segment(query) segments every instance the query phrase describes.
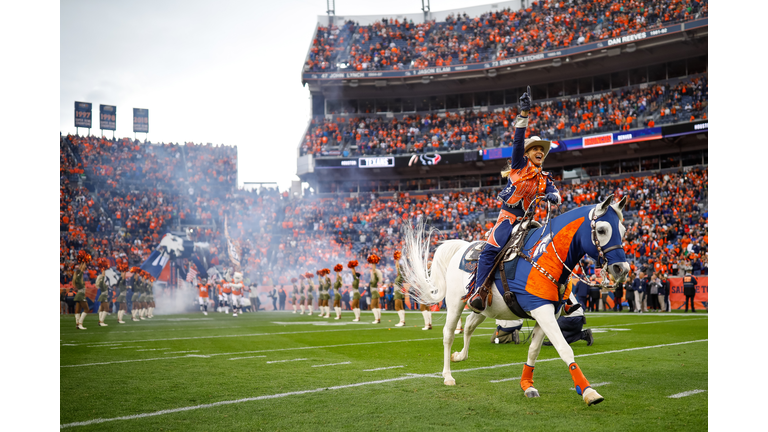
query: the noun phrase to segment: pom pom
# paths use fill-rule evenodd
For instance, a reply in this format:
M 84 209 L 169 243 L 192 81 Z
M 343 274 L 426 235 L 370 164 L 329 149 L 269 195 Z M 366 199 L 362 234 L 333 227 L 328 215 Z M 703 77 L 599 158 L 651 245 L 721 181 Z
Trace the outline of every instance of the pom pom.
M 304 279 L 305 277 L 305 275 L 303 274 L 299 274 L 298 277 L 300 279 Z
M 130 268 L 129 272 L 131 273 L 138 274 L 136 273 L 140 274 L 141 269 L 138 267 L 134 266 Z
M 128 263 L 126 260 L 122 260 L 118 259 L 117 264 L 118 271 L 123 272 L 127 272 L 128 270 Z
M 308 279 L 312 279 L 314 276 L 314 274 L 310 272 L 306 272 L 304 276 Z
M 400 252 L 399 250 L 394 252 L 394 260 L 397 261 L 401 259 L 402 255 L 401 250 Z
M 97 266 L 100 271 L 104 271 L 110 267 L 109 260 L 103 257 L 97 259 Z
M 353 269 L 359 265 L 358 261 L 356 260 L 351 260 L 353 261 L 349 261 L 347 265 L 350 269 Z
M 379 263 L 380 259 L 377 255 L 373 254 L 368 257 L 368 263 L 373 264 L 375 264 L 374 265 Z
M 324 268 L 323 271 L 324 275 L 326 276 L 330 274 L 331 270 L 327 268 Z
M 294 283 L 295 283 L 299 280 L 296 278 L 291 278 L 291 282 Z
M 334 271 L 336 272 L 340 272 L 344 269 L 343 268 L 342 264 L 336 264 L 334 267 Z
M 77 259 L 77 263 L 80 264 L 84 263 L 86 264 L 90 263 L 92 258 L 90 254 L 89 254 L 84 250 L 80 250 L 78 253 Z
M 316 274 L 321 277 L 324 276 L 324 270 L 322 269 L 316 271 Z

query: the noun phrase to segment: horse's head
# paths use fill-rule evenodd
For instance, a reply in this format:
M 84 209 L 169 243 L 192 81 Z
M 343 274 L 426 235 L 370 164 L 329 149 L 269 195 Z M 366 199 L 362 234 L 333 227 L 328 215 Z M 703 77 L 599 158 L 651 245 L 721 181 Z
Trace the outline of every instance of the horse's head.
M 607 269 L 614 282 L 624 282 L 629 274 L 630 266 L 626 261 L 626 257 L 622 245 L 623 237 L 626 230 L 622 223 L 623 219 L 622 211 L 626 204 L 627 198 L 625 197 L 618 203 L 612 205 L 612 197 L 608 197 L 605 201 L 595 206 L 589 213 L 591 233 L 590 245 L 586 247 L 586 253 L 597 260 L 599 266 L 603 266 L 603 261 L 607 261 Z

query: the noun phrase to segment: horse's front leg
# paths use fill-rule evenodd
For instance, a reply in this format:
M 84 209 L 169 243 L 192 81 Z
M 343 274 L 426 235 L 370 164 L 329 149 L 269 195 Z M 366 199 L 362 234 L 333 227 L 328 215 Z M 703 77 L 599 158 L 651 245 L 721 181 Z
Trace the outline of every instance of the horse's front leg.
M 528 356 L 521 378 L 520 384 L 525 393 L 526 397 L 532 398 L 540 396 L 538 390 L 533 385 L 533 373 L 536 361 L 539 355 L 545 334 L 543 330 L 537 321 L 532 331 L 531 337 L 531 341 L 528 352 Z
M 462 350 L 453 354 L 451 359 L 455 362 L 466 360 L 468 357 L 468 351 L 472 335 L 475 329 L 485 320 L 486 316 L 481 314 L 474 313 L 470 313 L 466 320 L 464 330 L 464 345 Z
M 605 399 L 590 386 L 588 381 L 581 371 L 579 367 L 575 362 L 573 351 L 565 339 L 555 317 L 554 308 L 553 304 L 547 304 L 531 311 L 531 316 L 537 321 L 537 327 L 540 326 L 555 348 L 563 361 L 567 364 L 573 380 L 577 393 L 582 396 L 584 401 L 589 405 L 597 404 Z M 525 369 L 528 365 L 524 365 L 524 374 L 523 378 L 525 378 Z M 533 369 L 531 366 L 531 379 Z M 530 350 L 529 352 L 529 362 L 530 360 Z

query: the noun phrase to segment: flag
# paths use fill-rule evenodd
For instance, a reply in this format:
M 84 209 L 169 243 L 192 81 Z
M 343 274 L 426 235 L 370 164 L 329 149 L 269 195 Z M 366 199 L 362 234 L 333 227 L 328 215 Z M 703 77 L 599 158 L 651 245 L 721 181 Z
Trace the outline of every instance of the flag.
M 241 248 L 239 241 L 233 240 L 228 233 L 227 218 L 225 215 L 224 229 L 225 227 L 225 236 L 227 240 L 227 249 L 228 255 L 235 268 L 235 272 L 240 270 Z
M 197 275 L 197 271 L 195 270 L 195 266 L 194 264 L 190 264 L 189 271 L 187 272 L 186 281 L 191 283 L 196 279 Z

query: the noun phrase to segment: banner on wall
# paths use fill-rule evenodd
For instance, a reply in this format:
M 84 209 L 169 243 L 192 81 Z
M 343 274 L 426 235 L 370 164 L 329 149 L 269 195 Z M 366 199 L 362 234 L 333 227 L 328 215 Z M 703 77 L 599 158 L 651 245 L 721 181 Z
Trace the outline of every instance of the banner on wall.
M 671 290 L 669 297 L 671 304 L 671 310 L 685 310 L 685 296 L 683 290 L 683 278 L 679 277 L 674 278 L 669 278 Z M 693 276 L 697 279 L 696 292 L 694 299 L 695 308 L 698 309 L 704 310 L 708 309 L 708 276 Z

